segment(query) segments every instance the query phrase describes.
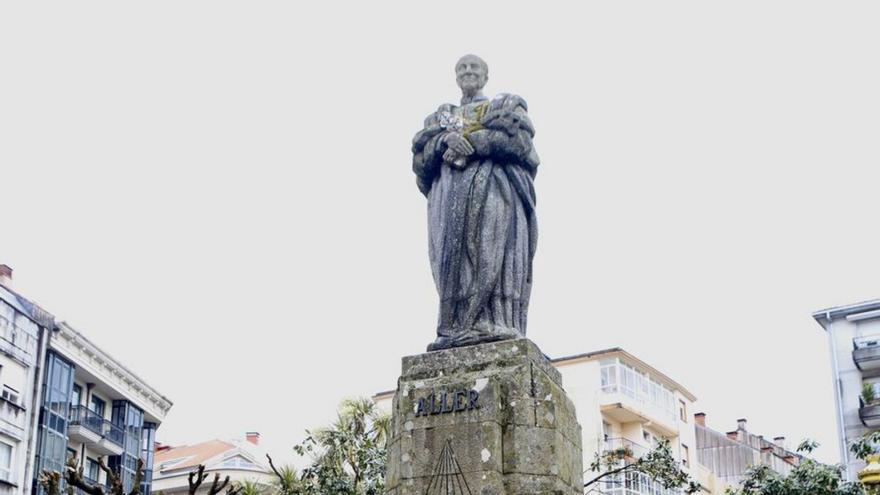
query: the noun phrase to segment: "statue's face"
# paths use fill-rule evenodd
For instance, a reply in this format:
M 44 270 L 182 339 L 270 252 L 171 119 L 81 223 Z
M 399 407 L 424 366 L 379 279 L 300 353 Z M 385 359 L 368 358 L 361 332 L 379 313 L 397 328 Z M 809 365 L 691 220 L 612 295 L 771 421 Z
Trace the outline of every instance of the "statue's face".
M 485 62 L 481 59 L 473 55 L 466 55 L 459 60 L 456 65 L 456 78 L 458 86 L 464 91 L 474 91 L 481 90 L 486 84 L 488 77 L 488 68 Z

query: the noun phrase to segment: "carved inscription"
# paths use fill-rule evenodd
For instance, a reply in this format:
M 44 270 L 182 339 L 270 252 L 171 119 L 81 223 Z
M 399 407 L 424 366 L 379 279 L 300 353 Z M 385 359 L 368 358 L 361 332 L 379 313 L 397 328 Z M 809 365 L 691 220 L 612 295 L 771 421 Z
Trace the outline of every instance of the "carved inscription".
M 479 408 L 479 392 L 472 390 L 457 390 L 452 392 L 444 391 L 440 392 L 439 394 L 435 392 L 424 398 L 419 398 L 416 411 L 416 417 L 467 411 Z

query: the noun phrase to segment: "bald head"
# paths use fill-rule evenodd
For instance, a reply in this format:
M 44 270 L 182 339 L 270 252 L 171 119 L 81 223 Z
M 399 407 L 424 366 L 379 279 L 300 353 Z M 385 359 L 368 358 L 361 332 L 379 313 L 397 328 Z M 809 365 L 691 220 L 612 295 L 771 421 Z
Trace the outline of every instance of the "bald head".
M 476 55 L 469 54 L 460 58 L 456 64 L 455 68 L 457 84 L 461 88 L 464 95 L 473 95 L 478 93 L 485 85 L 488 79 L 488 66 L 486 62 Z

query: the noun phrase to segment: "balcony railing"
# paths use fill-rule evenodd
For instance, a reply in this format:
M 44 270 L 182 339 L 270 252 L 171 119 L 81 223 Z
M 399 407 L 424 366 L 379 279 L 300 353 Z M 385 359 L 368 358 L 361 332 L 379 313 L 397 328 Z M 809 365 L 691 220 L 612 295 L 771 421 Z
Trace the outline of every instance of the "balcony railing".
M 71 406 L 69 418 L 71 426 L 80 425 L 122 447 L 124 439 L 124 430 L 86 407 L 81 405 L 76 406 Z
M 601 486 L 600 491 L 587 491 L 588 494 L 599 493 L 603 495 L 678 495 L 682 492 L 678 489 L 666 489 L 658 482 L 643 473 L 631 471 L 624 472 L 626 473 L 613 475 L 600 482 Z
M 853 339 L 853 360 L 857 367 L 863 371 L 880 369 L 880 334 L 858 337 Z
M 612 453 L 621 460 L 627 462 L 631 462 L 642 457 L 648 453 L 650 449 L 628 439 L 622 438 L 610 438 L 602 442 L 602 449 L 603 453 Z

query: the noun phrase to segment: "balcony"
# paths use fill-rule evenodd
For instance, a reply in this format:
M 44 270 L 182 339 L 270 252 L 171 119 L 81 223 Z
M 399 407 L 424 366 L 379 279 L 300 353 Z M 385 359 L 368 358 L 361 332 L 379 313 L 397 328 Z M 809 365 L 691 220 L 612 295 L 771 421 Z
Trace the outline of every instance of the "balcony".
M 853 360 L 857 368 L 862 371 L 880 370 L 880 333 L 875 335 L 853 338 Z
M 0 433 L 4 433 L 20 441 L 25 439 L 24 433 L 25 423 L 25 409 L 16 403 L 2 397 L 0 397 Z
M 0 351 L 9 355 L 21 362 L 31 366 L 34 362 L 34 357 L 36 349 L 36 342 L 33 336 L 24 331 L 15 327 L 14 323 L 8 320 L 4 317 L 0 315 Z
M 602 413 L 615 421 L 622 423 L 638 422 L 651 427 L 663 436 L 668 437 L 676 436 L 678 433 L 674 394 L 671 390 L 648 375 L 621 361 L 602 362 L 600 390 L 598 400 Z
M 84 406 L 71 406 L 69 420 L 68 435 L 71 440 L 88 444 L 100 455 L 120 455 L 123 451 L 124 433 L 122 429 Z
M 868 428 L 875 428 L 880 427 L 880 401 L 875 401 L 871 403 L 866 403 L 860 395 L 859 400 L 860 405 L 859 410 L 859 416 L 863 425 Z
M 626 473 L 613 475 L 604 480 L 599 483 L 601 486 L 600 491 L 586 492 L 589 493 L 600 493 L 603 495 L 678 495 L 682 493 L 679 489 L 666 489 L 658 482 L 646 475 L 639 472 L 627 471 Z
M 610 438 L 603 441 L 602 448 L 602 453 L 613 453 L 618 458 L 626 463 L 630 463 L 646 455 L 651 450 L 646 447 L 630 440 L 625 438 Z

